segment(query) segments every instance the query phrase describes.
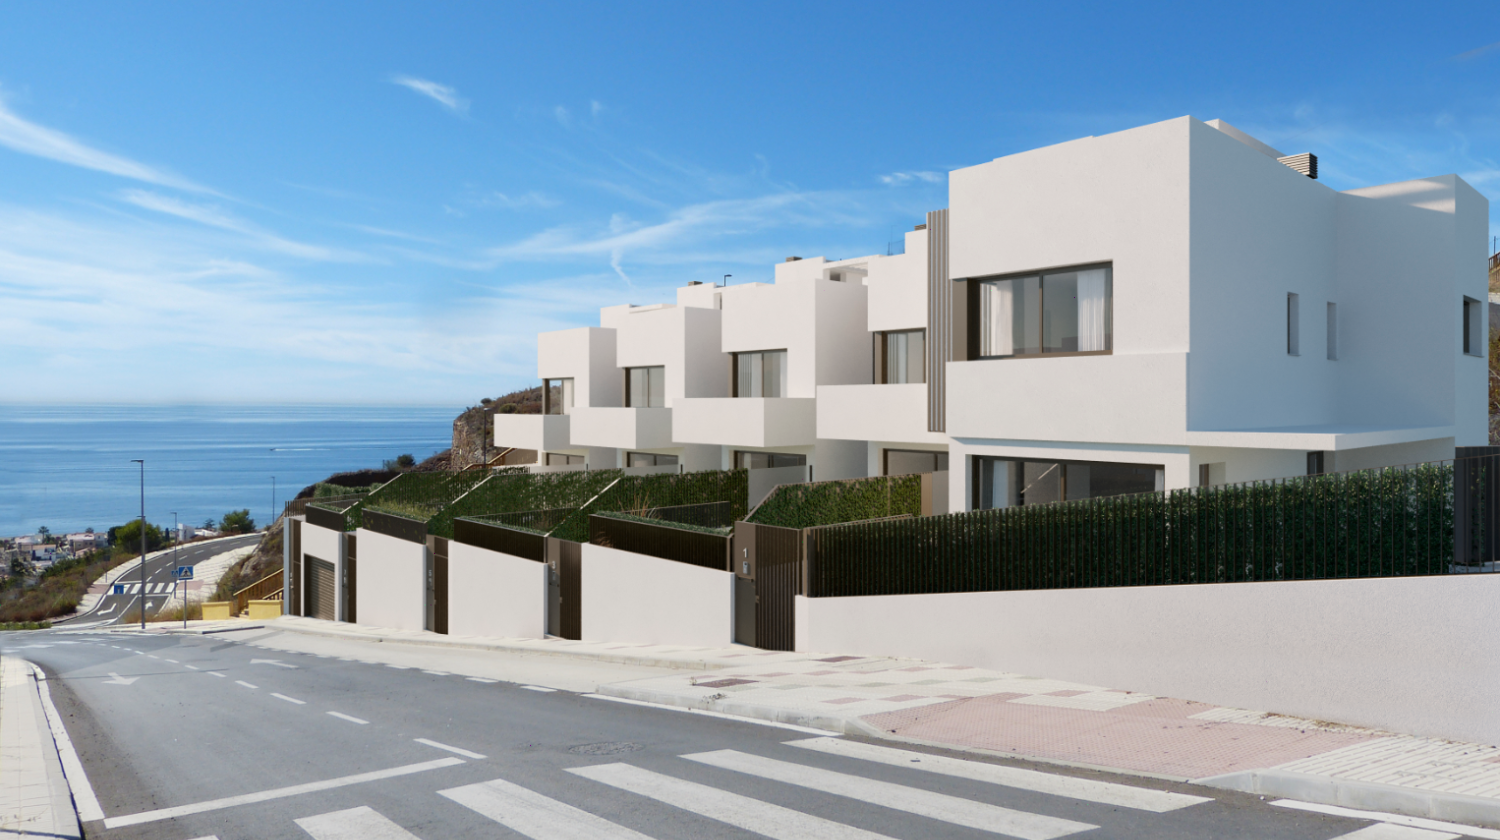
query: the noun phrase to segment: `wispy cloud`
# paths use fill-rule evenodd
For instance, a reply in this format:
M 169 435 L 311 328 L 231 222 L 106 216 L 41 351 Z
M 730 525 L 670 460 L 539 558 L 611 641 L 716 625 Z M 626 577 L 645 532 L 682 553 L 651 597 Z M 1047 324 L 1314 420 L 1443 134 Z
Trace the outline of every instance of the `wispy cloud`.
M 218 207 L 190 202 L 146 190 L 129 189 L 119 192 L 118 199 L 141 208 L 187 220 L 211 227 L 242 234 L 266 249 L 309 260 L 335 262 L 360 262 L 367 258 L 347 251 L 293 241 L 270 232 L 248 221 L 229 213 Z
M 568 108 L 562 105 L 558 105 L 553 109 L 554 116 L 558 123 L 565 127 L 570 127 L 572 123 L 572 115 Z
M 1496 42 L 1491 44 L 1471 50 L 1452 56 L 1451 59 L 1457 61 L 1467 61 L 1481 56 L 1487 53 L 1500 49 L 1500 42 Z
M 158 185 L 197 192 L 211 192 L 210 190 L 172 173 L 94 148 L 62 132 L 25 120 L 8 107 L 4 97 L 0 95 L 0 145 L 21 153 L 32 155 L 79 167 Z
M 491 191 L 466 200 L 469 205 L 478 208 L 488 208 L 497 207 L 506 209 L 545 208 L 555 207 L 561 204 L 560 200 L 537 191 L 530 191 L 519 194 L 509 194 L 497 191 Z
M 902 171 L 878 176 L 879 181 L 888 186 L 901 186 L 915 182 L 934 183 L 932 184 L 943 183 L 946 179 L 944 173 L 929 171 Z
M 439 103 L 450 111 L 457 114 L 467 114 L 470 104 L 468 100 L 459 96 L 456 90 L 452 87 L 432 81 L 405 75 L 395 75 L 389 80 L 394 84 L 408 88 Z

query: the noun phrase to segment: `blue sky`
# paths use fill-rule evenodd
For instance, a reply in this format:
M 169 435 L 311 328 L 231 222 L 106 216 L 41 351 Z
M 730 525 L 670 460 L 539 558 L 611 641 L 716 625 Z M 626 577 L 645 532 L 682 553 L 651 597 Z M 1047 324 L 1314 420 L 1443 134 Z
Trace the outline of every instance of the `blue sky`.
M 1185 115 L 1223 119 L 1288 152 L 1318 153 L 1322 180 L 1337 189 L 1457 172 L 1494 201 L 1500 193 L 1500 28 L 1491 3 L 1316 4 L 1276 10 L 1263 4 L 559 3 L 262 3 L 9 3 L 0 14 L 0 328 L 5 401 L 238 401 L 468 404 L 535 379 L 535 332 L 596 323 L 598 306 L 665 301 L 687 280 L 767 280 L 783 256 L 872 254 L 946 200 L 946 171 L 1026 149 Z

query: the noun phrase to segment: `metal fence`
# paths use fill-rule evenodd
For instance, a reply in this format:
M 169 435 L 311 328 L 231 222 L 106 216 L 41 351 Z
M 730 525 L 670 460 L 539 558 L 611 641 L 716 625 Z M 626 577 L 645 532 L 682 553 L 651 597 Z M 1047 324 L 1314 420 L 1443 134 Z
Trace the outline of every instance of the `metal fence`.
M 517 512 L 484 516 L 462 517 L 453 520 L 454 541 L 534 561 L 545 562 L 546 534 L 571 513 L 573 507 L 549 510 Z
M 593 544 L 713 569 L 730 570 L 731 534 L 686 528 L 659 520 L 655 521 L 642 516 L 626 517 L 606 512 L 589 516 L 589 539 Z M 704 507 L 699 504 L 685 507 Z
M 817 597 L 1430 575 L 1493 569 L 1493 480 L 1499 459 L 1494 456 L 1363 471 L 876 522 L 861 522 L 810 530 L 806 560 L 806 595 Z

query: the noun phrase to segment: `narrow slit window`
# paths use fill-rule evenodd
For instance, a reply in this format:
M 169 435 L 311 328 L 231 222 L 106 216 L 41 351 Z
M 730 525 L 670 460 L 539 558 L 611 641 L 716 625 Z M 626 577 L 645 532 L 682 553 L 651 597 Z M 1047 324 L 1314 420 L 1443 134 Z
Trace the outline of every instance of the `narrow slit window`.
M 1295 293 L 1288 293 L 1287 298 L 1287 353 L 1291 356 L 1300 356 L 1299 296 Z
M 1484 309 L 1479 301 L 1465 297 L 1463 301 L 1463 352 L 1470 355 L 1481 356 L 1485 355 L 1483 346 L 1484 330 Z
M 1333 302 L 1329 302 L 1326 309 L 1327 329 L 1327 360 L 1338 360 L 1338 337 L 1337 304 Z

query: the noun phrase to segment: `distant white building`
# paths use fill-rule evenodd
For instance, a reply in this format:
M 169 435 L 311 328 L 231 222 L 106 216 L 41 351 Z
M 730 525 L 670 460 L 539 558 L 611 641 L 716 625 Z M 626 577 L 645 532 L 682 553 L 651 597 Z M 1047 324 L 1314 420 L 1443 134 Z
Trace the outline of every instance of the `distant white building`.
M 1312 156 L 1287 156 L 1223 122 L 1182 118 L 998 158 L 950 173 L 950 204 L 906 235 L 905 254 L 833 261 L 793 258 L 776 266 L 775 283 L 680 287 L 675 304 L 602 308 L 599 326 L 539 335 L 539 374 L 548 384 L 548 415 L 495 415 L 496 444 L 536 450 L 543 465 L 603 467 L 676 463 L 686 470 L 807 464 L 815 480 L 945 470 L 950 509 L 986 508 L 1437 460 L 1487 441 L 1487 200 L 1455 174 L 1338 192 L 1317 181 Z

